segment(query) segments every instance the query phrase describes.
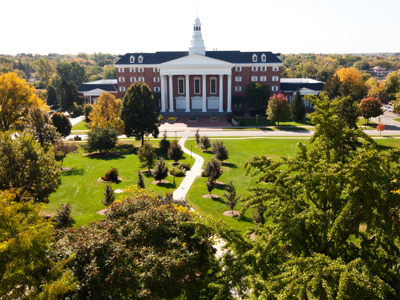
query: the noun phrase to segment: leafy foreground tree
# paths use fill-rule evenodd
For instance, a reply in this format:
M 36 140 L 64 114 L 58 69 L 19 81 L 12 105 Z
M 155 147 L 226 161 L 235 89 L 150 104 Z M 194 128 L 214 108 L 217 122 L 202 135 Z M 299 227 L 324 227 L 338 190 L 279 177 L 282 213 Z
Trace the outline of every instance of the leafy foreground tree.
M 168 175 L 168 171 L 169 171 L 165 164 L 165 160 L 163 158 L 159 158 L 161 159 L 156 163 L 155 168 L 153 174 L 154 179 L 159 181 L 160 183 L 161 181 L 161 180 L 167 177 Z
M 53 225 L 51 221 L 46 221 L 41 214 L 42 206 L 29 201 L 31 197 L 20 189 L 0 192 L 0 297 L 2 299 L 64 299 L 63 294 L 74 291 L 76 286 L 71 272 L 64 269 L 63 265 L 66 261 L 60 260 L 57 262 L 49 258 L 50 242 L 54 240 L 53 233 Z
M 158 128 L 161 124 L 162 116 L 157 116 L 155 109 L 155 105 L 154 98 L 149 87 L 144 83 L 136 82 L 129 87 L 122 100 L 121 119 L 125 124 L 125 128 L 124 132 L 126 136 L 130 137 L 134 136 L 138 140 L 142 140 L 142 147 L 144 144 L 144 136 L 151 134 L 157 139 L 159 132 Z
M 229 158 L 228 150 L 226 148 L 223 142 L 221 141 L 215 141 L 212 145 L 212 151 L 214 155 L 215 158 L 221 162 L 221 163 Z
M 269 100 L 271 94 L 269 86 L 264 84 L 255 83 L 251 83 L 247 85 L 246 90 L 246 100 L 251 108 L 255 109 L 259 111 L 263 110 L 268 104 L 268 98 Z
M 170 145 L 169 149 L 168 150 L 168 158 L 176 162 L 177 164 L 177 161 L 183 158 L 183 150 L 180 144 L 175 140 L 173 140 Z
M 28 193 L 33 201 L 48 203 L 49 195 L 55 191 L 61 183 L 60 178 L 60 165 L 55 159 L 52 151 L 45 152 L 38 142 L 36 142 L 32 134 L 23 132 L 13 135 L 10 132 L 0 133 L 0 192 L 11 188 L 20 189 L 21 194 Z M 17 201 L 20 198 L 16 197 Z
M 290 115 L 290 106 L 287 100 L 283 94 L 279 94 L 277 95 L 273 95 L 268 102 L 268 107 L 266 112 L 268 116 L 268 119 L 272 121 L 273 122 L 277 122 L 279 127 L 279 123 L 288 119 Z
M 96 127 L 88 133 L 88 138 L 87 143 L 84 147 L 86 151 L 90 152 L 99 151 L 101 154 L 105 150 L 109 150 L 115 147 L 118 139 L 118 133 L 115 129 L 111 128 L 102 128 Z
M 290 105 L 290 113 L 293 121 L 298 122 L 305 118 L 306 112 L 304 101 L 301 96 L 299 89 L 298 89 Z
M 151 143 L 147 141 L 144 144 L 139 150 L 138 153 L 138 157 L 141 163 L 140 167 L 146 167 L 148 168 L 148 172 L 150 173 L 150 169 L 154 166 L 157 159 L 157 156 L 155 152 L 155 149 Z
M 194 214 L 188 210 L 177 205 L 162 205 L 154 193 L 138 188 L 134 186 L 123 200 L 113 203 L 104 219 L 72 230 L 60 231 L 57 243 L 54 248 L 59 259 L 70 259 L 73 252 L 73 258 L 66 264 L 72 271 L 80 288 L 69 295 L 74 299 L 201 299 L 231 299 L 228 289 L 220 284 L 221 268 L 215 257 L 212 245 L 212 232 L 200 232 L 196 234 L 197 229 L 201 227 L 198 223 Z
M 307 98 L 316 110 L 310 117 L 316 128 L 309 150 L 304 144 L 298 143 L 298 153 L 293 158 L 283 157 L 275 162 L 266 156 L 255 156 L 246 163 L 247 172 L 252 171 L 253 176 L 260 175 L 259 182 L 266 178 L 272 178 L 271 182 L 251 188 L 253 195 L 245 199 L 244 209 L 264 204 L 272 224 L 254 230 L 257 239 L 252 241 L 237 235 L 222 233 L 234 249 L 233 253 L 227 253 L 224 259 L 226 272 L 238 274 L 237 287 L 251 291 L 251 298 L 277 299 L 398 299 L 400 295 L 400 273 L 398 259 L 400 252 L 400 223 L 399 219 L 400 197 L 400 150 L 390 150 L 384 153 L 379 152 L 373 140 L 360 130 L 352 130 L 344 126 L 342 121 L 336 114 L 336 108 L 339 104 L 322 95 L 320 100 L 313 96 Z M 360 147 L 355 150 L 342 143 L 343 139 L 358 138 Z

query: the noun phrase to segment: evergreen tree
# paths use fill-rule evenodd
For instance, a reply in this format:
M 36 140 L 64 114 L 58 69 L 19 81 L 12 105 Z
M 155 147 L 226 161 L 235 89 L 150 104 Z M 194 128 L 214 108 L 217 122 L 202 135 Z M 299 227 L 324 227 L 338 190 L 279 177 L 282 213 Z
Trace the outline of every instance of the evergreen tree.
M 102 128 L 96 127 L 88 133 L 88 137 L 87 144 L 84 146 L 86 151 L 91 152 L 98 151 L 101 153 L 105 150 L 109 150 L 115 147 L 118 139 L 118 134 L 116 130 L 112 128 Z
M 251 83 L 247 85 L 246 90 L 246 100 L 251 108 L 255 109 L 259 111 L 263 108 L 268 105 L 268 98 L 269 100 L 271 94 L 269 86 L 264 84 L 255 83 Z
M 57 131 L 61 134 L 62 137 L 66 137 L 69 135 L 70 135 L 72 129 L 72 125 L 68 117 L 61 113 L 57 112 L 54 112 L 51 118 L 52 123 L 55 127 Z
M 341 95 L 340 91 L 341 83 L 339 76 L 336 74 L 330 78 L 326 83 L 324 89 L 327 93 L 329 98 L 333 100 Z
M 56 88 L 53 85 L 49 84 L 46 89 L 47 91 L 47 99 L 46 101 L 48 106 L 52 107 L 54 109 L 58 107 L 59 106 L 57 94 Z
M 200 140 L 200 145 L 201 149 L 203 149 L 207 151 L 211 146 L 211 144 L 210 140 L 208 136 L 202 136 Z
M 151 134 L 157 139 L 159 132 L 158 126 L 159 127 L 163 116 L 157 116 L 155 109 L 155 104 L 153 96 L 149 87 L 144 83 L 135 82 L 135 83 L 131 85 L 125 94 L 122 101 L 121 118 L 125 124 L 125 128 L 124 132 L 126 136 L 130 137 L 134 136 L 138 140 L 142 140 L 142 147 L 144 144 L 144 136 Z
M 299 88 L 296 92 L 296 93 L 290 106 L 291 118 L 292 116 L 293 121 L 297 122 L 301 120 L 305 117 L 306 113 L 306 111 L 304 101 L 301 96 L 300 93 Z
M 211 197 L 212 194 L 211 193 L 214 188 L 215 188 L 216 184 L 215 180 L 211 177 L 210 176 L 206 182 L 205 182 L 207 189 L 210 194 Z
M 71 205 L 67 203 L 68 204 L 61 204 L 59 208 L 57 209 L 57 213 L 55 219 L 55 220 L 57 224 L 57 228 L 67 228 L 72 227 L 72 225 L 74 221 L 71 215 L 72 207 Z
M 207 162 L 203 171 L 203 173 L 202 175 L 206 177 L 211 177 L 214 181 L 220 177 L 223 173 L 222 166 L 221 168 L 221 163 L 214 158 L 211 159 L 211 160 Z
M 165 151 L 163 152 L 168 152 L 168 150 L 170 146 L 170 142 L 167 138 L 167 131 L 165 130 L 163 135 L 163 139 L 159 142 L 159 146 L 160 150 Z
M 102 203 L 107 207 L 112 204 L 115 200 L 114 190 L 113 189 L 111 183 L 109 183 L 105 185 L 104 198 L 102 199 Z
M 137 185 L 139 188 L 145 189 L 145 184 L 143 176 L 141 172 L 140 173 L 140 169 L 138 172 L 138 176 Z
M 222 141 L 217 141 L 212 144 L 212 151 L 216 159 L 220 161 L 221 163 L 229 158 L 228 151 Z
M 233 210 L 241 196 L 242 195 L 236 196 L 236 189 L 234 186 L 232 181 L 230 181 L 230 182 L 226 189 L 228 193 L 227 194 L 224 190 L 223 194 L 226 199 L 226 204 L 231 210 L 233 215 Z
M 356 129 L 358 128 L 357 123 L 356 125 L 358 119 L 361 114 L 360 110 L 358 106 L 358 101 L 353 99 L 350 95 L 341 99 L 337 98 L 334 101 L 338 102 L 339 105 L 337 106 L 336 111 L 337 116 L 345 123 L 343 125 L 348 127 L 352 129 Z
M 170 145 L 169 149 L 168 150 L 168 158 L 175 161 L 175 163 L 183 157 L 183 153 L 184 153 L 181 146 L 175 139 Z
M 168 176 L 168 171 L 169 171 L 165 164 L 165 160 L 163 158 L 159 158 L 161 159 L 156 163 L 155 168 L 153 173 L 153 177 L 160 182 L 160 181 Z
M 199 129 L 197 129 L 195 134 L 196 144 L 198 144 L 199 146 L 200 142 L 200 138 Z
M 140 167 L 146 167 L 147 165 L 148 169 L 149 173 L 150 173 L 150 169 L 154 166 L 155 163 L 157 158 L 154 147 L 153 147 L 151 143 L 147 141 L 144 144 L 139 150 L 138 155 L 138 157 L 141 163 Z

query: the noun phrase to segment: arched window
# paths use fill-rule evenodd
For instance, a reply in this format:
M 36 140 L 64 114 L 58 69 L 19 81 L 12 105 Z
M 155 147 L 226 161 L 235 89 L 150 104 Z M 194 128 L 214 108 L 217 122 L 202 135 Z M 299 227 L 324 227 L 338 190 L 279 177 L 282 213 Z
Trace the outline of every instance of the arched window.
M 134 63 L 135 61 L 135 57 L 134 56 L 130 56 L 130 63 Z

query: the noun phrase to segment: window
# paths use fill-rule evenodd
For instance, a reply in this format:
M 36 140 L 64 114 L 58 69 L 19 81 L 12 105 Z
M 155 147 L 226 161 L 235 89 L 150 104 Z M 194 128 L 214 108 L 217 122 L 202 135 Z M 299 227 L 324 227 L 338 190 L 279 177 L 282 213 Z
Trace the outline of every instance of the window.
M 200 94 L 201 87 L 200 84 L 200 78 L 194 78 L 194 93 L 196 94 Z
M 212 94 L 216 94 L 217 92 L 217 80 L 214 76 L 213 78 L 210 78 L 210 93 Z
M 134 56 L 130 56 L 130 63 L 134 63 L 135 61 L 135 57 Z
M 273 69 L 273 71 L 279 71 L 279 66 L 274 66 Z
M 234 107 L 241 107 L 241 103 L 237 104 L 234 104 Z
M 154 87 L 154 92 L 160 92 L 160 87 Z
M 252 76 L 251 79 L 251 81 L 257 81 L 258 79 L 258 77 L 256 76 Z
M 236 76 L 235 79 L 236 82 L 240 82 L 242 78 L 240 77 L 242 76 Z
M 291 100 L 291 96 L 286 96 L 286 98 L 289 102 L 290 104 Z
M 272 86 L 272 91 L 278 91 L 278 86 Z
M 145 80 L 145 78 L 143 77 L 139 77 L 139 82 L 144 82 Z
M 236 72 L 241 72 L 242 71 L 242 67 L 240 66 L 238 66 L 235 68 Z
M 136 82 L 136 77 L 130 77 L 130 82 Z
M 258 67 L 257 66 L 253 66 L 252 69 L 252 71 L 258 71 Z
M 266 62 L 266 55 L 264 54 L 262 54 L 261 59 L 262 62 Z
M 241 87 L 240 86 L 236 86 L 235 89 L 236 92 L 240 92 L 241 91 Z
M 119 88 L 120 92 L 125 92 L 125 88 L 126 87 L 122 86 Z
M 119 82 L 125 82 L 125 78 L 123 77 L 119 77 Z
M 272 79 L 272 81 L 278 81 L 278 76 L 273 76 Z
M 180 94 L 184 94 L 184 78 L 178 78 L 178 93 Z
M 138 72 L 144 72 L 144 68 L 140 67 L 139 69 L 138 67 Z
M 267 72 L 267 67 L 265 66 L 261 66 L 261 71 L 265 72 L 266 70 Z
M 143 56 L 139 56 L 138 61 L 139 63 L 143 63 Z
M 253 54 L 252 59 L 253 62 L 257 62 L 257 55 L 255 54 Z
M 135 72 L 135 68 L 133 67 L 131 67 L 130 70 L 131 73 Z
M 266 81 L 267 77 L 265 76 L 260 76 L 260 81 Z
M 124 72 L 124 68 L 118 68 L 118 72 Z
M 159 69 L 156 67 L 154 67 L 153 70 L 155 72 L 159 72 Z
M 155 82 L 160 82 L 160 78 L 158 77 L 154 77 L 153 80 Z

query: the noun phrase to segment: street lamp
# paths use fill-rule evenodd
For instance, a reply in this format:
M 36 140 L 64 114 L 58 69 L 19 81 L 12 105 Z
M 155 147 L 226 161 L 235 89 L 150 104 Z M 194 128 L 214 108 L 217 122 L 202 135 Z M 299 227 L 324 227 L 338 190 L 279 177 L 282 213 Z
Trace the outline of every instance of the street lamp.
M 173 166 L 173 183 L 175 187 L 175 163 Z
M 256 129 L 258 129 L 258 119 L 259 115 L 257 113 L 256 115 Z
M 191 146 L 191 160 L 192 158 L 192 144 Z

